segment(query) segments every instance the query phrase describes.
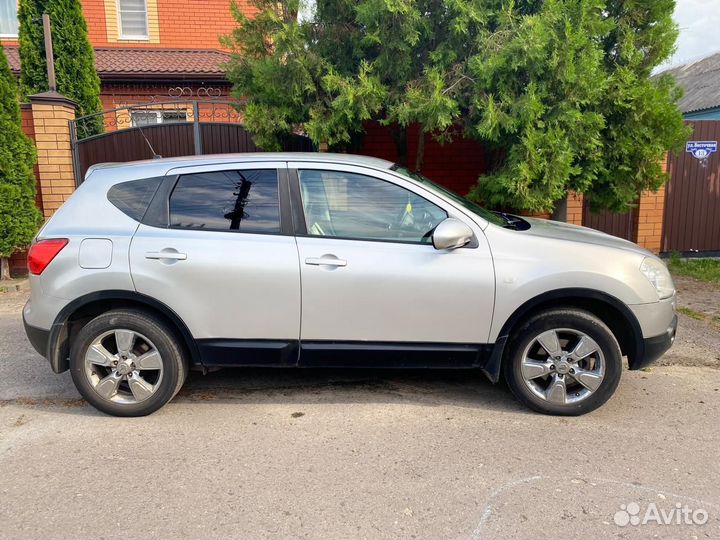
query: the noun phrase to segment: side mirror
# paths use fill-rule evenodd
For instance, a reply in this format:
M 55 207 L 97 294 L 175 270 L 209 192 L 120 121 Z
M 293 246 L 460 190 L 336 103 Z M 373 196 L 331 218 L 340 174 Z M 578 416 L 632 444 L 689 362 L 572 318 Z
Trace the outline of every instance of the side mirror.
M 471 228 L 461 221 L 454 218 L 447 218 L 438 225 L 435 229 L 432 236 L 432 240 L 434 248 L 439 250 L 444 249 L 450 250 L 462 247 L 471 242 L 473 235 Z

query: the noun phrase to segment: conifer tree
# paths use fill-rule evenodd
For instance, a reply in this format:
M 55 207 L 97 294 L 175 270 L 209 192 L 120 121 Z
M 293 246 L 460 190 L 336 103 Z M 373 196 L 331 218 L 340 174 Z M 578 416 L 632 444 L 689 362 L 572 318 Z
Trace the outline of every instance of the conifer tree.
M 36 183 L 33 167 L 36 161 L 36 154 L 33 142 L 22 132 L 17 83 L 10 69 L 5 55 L 0 44 L 0 256 L 1 262 L 0 279 L 10 279 L 8 259 L 14 252 L 27 246 L 35 234 L 41 218 L 40 213 L 35 203 Z
M 100 90 L 100 80 L 95 69 L 94 52 L 88 37 L 87 24 L 83 14 L 81 0 L 20 0 L 18 9 L 21 70 L 20 84 L 21 92 L 24 97 L 48 90 L 47 72 L 43 31 L 42 25 L 39 21 L 43 13 L 49 13 L 52 32 L 57 91 L 78 104 L 77 117 L 101 111 Z M 99 116 L 83 123 L 83 137 L 103 132 L 103 119 Z

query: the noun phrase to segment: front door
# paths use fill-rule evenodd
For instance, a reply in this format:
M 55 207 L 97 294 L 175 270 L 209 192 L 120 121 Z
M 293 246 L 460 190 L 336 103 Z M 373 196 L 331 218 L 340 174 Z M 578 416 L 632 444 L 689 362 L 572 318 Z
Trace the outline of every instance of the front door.
M 180 168 L 170 171 L 167 175 L 177 176 L 177 181 L 167 197 L 167 226 L 140 225 L 132 241 L 130 252 L 131 274 L 137 290 L 166 304 L 183 320 L 197 341 L 204 365 L 269 365 L 296 364 L 300 324 L 300 279 L 295 239 L 284 227 L 281 218 L 279 179 L 286 181 L 286 163 L 245 163 L 235 166 L 230 165 Z
M 297 169 L 297 180 L 306 234 L 297 237 L 300 260 L 302 293 L 301 365 L 346 365 L 367 364 L 407 366 L 459 366 L 478 363 L 478 346 L 487 342 L 492 316 L 494 296 L 494 273 L 490 252 L 481 229 L 473 221 L 433 194 L 390 173 L 346 165 L 290 163 L 290 170 Z M 474 230 L 476 238 L 472 245 L 451 251 L 434 249 L 430 239 L 435 226 L 448 217 L 462 219 Z

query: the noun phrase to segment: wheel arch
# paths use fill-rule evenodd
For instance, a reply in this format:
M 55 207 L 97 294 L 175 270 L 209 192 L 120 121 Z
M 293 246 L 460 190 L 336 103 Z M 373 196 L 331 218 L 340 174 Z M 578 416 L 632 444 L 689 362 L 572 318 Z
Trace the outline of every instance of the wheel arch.
M 573 307 L 586 310 L 601 319 L 610 329 L 618 341 L 623 354 L 628 356 L 630 369 L 639 364 L 644 354 L 644 341 L 641 327 L 635 315 L 622 301 L 604 292 L 592 289 L 576 288 L 565 288 L 545 292 L 527 301 L 515 310 L 503 325 L 489 358 L 482 371 L 494 382 L 498 381 L 507 343 L 512 332 L 529 317 L 540 311 L 557 307 Z
M 47 346 L 47 357 L 54 372 L 61 373 L 69 368 L 69 354 L 72 337 L 90 320 L 96 316 L 111 310 L 119 308 L 137 308 L 154 314 L 166 322 L 176 333 L 188 357 L 191 365 L 201 365 L 200 354 L 196 343 L 187 326 L 177 314 L 165 304 L 150 297 L 134 291 L 124 290 L 106 290 L 93 292 L 80 297 L 67 304 L 58 314 L 51 328 Z

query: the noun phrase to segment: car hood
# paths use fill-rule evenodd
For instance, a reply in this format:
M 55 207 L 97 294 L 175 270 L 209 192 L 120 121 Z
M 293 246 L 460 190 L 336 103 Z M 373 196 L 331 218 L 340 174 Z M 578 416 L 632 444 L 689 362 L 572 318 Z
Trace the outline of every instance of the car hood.
M 652 255 L 652 253 L 634 243 L 618 237 L 614 236 L 589 228 L 546 219 L 523 217 L 530 224 L 530 228 L 522 233 L 528 235 L 576 242 L 587 243 L 634 252 L 641 255 Z

